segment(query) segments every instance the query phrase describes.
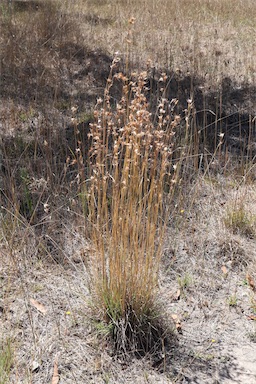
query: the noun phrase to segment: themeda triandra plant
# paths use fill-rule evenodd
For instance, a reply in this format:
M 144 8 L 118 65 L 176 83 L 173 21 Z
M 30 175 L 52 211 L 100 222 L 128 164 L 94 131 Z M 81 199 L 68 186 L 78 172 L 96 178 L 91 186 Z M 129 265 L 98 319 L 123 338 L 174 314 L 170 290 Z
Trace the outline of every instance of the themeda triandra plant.
M 95 298 L 104 318 L 110 326 L 116 349 L 123 352 L 134 351 L 141 355 L 155 347 L 162 337 L 159 325 L 159 317 L 156 313 L 156 292 L 163 240 L 168 212 L 165 199 L 173 189 L 175 174 L 171 161 L 174 130 L 180 119 L 167 114 L 168 103 L 164 99 L 160 102 L 157 116 L 152 119 L 146 96 L 146 74 L 142 73 L 131 83 L 122 73 L 109 78 L 104 100 L 99 100 L 94 114 L 95 122 L 91 127 L 90 173 L 86 184 L 86 188 L 91 236 L 95 251 L 90 261 Z M 123 82 L 123 96 L 113 109 L 111 104 L 110 87 L 115 78 Z

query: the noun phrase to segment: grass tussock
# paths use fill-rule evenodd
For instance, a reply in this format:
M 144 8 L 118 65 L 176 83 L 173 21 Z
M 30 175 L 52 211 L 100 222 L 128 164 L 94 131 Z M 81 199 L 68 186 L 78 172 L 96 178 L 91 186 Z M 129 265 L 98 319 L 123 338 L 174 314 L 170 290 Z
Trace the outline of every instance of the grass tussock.
M 160 340 L 159 317 L 156 311 L 156 290 L 168 209 L 165 205 L 165 197 L 172 192 L 175 173 L 171 164 L 173 135 L 178 119 L 172 119 L 166 115 L 164 100 L 160 103 L 158 110 L 157 123 L 153 123 L 145 95 L 146 75 L 142 73 L 132 82 L 128 83 L 128 79 L 122 74 L 114 76 L 123 82 L 123 96 L 114 109 L 111 108 L 109 91 L 112 81 L 110 77 L 104 100 L 99 100 L 98 107 L 95 111 L 95 122 L 91 127 L 91 166 L 87 189 L 88 212 L 91 229 L 91 237 L 95 250 L 91 260 L 91 269 L 93 281 L 93 288 L 100 311 L 110 327 L 115 346 L 119 352 L 134 352 L 141 354 L 151 351 Z
M 13 353 L 10 340 L 0 341 L 0 382 L 1 384 L 5 384 L 9 382 L 9 377 L 13 362 Z
M 226 216 L 224 220 L 226 226 L 231 229 L 234 234 L 239 234 L 244 235 L 250 238 L 254 238 L 256 233 L 255 224 L 255 216 L 248 211 L 242 202 L 239 202 L 234 205 L 236 206 L 230 207 L 228 208 Z

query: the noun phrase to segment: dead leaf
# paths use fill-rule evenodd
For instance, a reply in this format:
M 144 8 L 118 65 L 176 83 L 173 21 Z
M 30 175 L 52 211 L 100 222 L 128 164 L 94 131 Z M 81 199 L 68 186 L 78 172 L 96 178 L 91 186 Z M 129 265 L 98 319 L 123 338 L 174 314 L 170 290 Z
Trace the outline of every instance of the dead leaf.
M 47 313 L 47 309 L 44 305 L 37 301 L 31 298 L 30 301 L 31 305 L 32 305 L 40 312 L 45 315 Z
M 249 315 L 247 316 L 249 320 L 253 320 L 256 321 L 256 315 Z
M 32 362 L 32 366 L 31 369 L 32 367 L 32 372 L 38 372 L 40 368 L 40 366 L 39 362 L 35 361 Z
M 179 289 L 178 289 L 174 296 L 174 300 L 177 301 L 180 299 L 181 294 L 181 290 Z
M 171 314 L 171 316 L 175 323 L 176 329 L 178 332 L 178 333 L 182 334 L 182 327 L 181 322 L 177 314 Z
M 248 272 L 246 278 L 247 276 L 247 279 L 248 283 L 254 292 L 256 292 L 256 285 L 252 277 Z
M 59 380 L 58 365 L 58 363 L 57 358 L 54 363 L 54 367 L 53 371 L 52 382 L 51 384 L 58 384 Z
M 228 274 L 228 270 L 224 264 L 221 268 L 222 271 L 225 276 Z

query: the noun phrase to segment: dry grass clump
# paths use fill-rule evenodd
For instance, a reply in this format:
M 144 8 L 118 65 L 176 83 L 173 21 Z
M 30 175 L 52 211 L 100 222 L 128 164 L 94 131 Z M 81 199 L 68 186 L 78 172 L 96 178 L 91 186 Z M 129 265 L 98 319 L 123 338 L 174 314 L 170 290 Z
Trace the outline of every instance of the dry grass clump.
M 164 100 L 160 103 L 155 125 L 149 112 L 145 92 L 146 75 L 142 73 L 131 82 L 122 74 L 115 75 L 116 79 L 123 82 L 123 96 L 113 110 L 111 106 L 109 92 L 113 79 L 109 78 L 104 100 L 99 100 L 95 115 L 96 122 L 91 126 L 91 137 L 92 141 L 89 176 L 86 187 L 89 220 L 91 229 L 91 238 L 95 251 L 91 258 L 92 287 L 96 296 L 95 301 L 104 320 L 109 324 L 116 349 L 121 353 L 132 352 L 141 355 L 152 350 L 160 343 L 164 333 L 159 327 L 159 315 L 156 310 L 156 290 L 168 209 L 165 205 L 165 197 L 172 192 L 174 172 L 171 164 L 174 129 L 178 120 L 173 120 L 166 115 Z
M 255 216 L 248 211 L 244 205 L 243 202 L 237 202 L 233 207 L 229 207 L 227 211 L 227 214 L 224 220 L 226 226 L 232 230 L 234 234 L 239 234 L 244 235 L 250 238 L 254 238 L 256 233 L 255 224 Z

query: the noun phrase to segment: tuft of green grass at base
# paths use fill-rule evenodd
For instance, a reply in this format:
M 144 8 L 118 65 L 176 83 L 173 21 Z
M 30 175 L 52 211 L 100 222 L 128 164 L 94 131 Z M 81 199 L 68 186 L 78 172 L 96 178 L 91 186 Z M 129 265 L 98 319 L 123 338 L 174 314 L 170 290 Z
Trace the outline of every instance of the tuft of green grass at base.
M 11 345 L 11 340 L 7 339 L 8 340 L 0 341 L 0 384 L 5 384 L 9 382 L 9 377 L 11 369 L 13 362 L 13 353 Z
M 226 216 L 224 220 L 226 226 L 232 230 L 234 234 L 241 234 L 251 238 L 254 238 L 256 233 L 255 230 L 255 218 L 251 213 L 246 210 L 243 204 L 238 204 L 232 208 L 228 208 Z

